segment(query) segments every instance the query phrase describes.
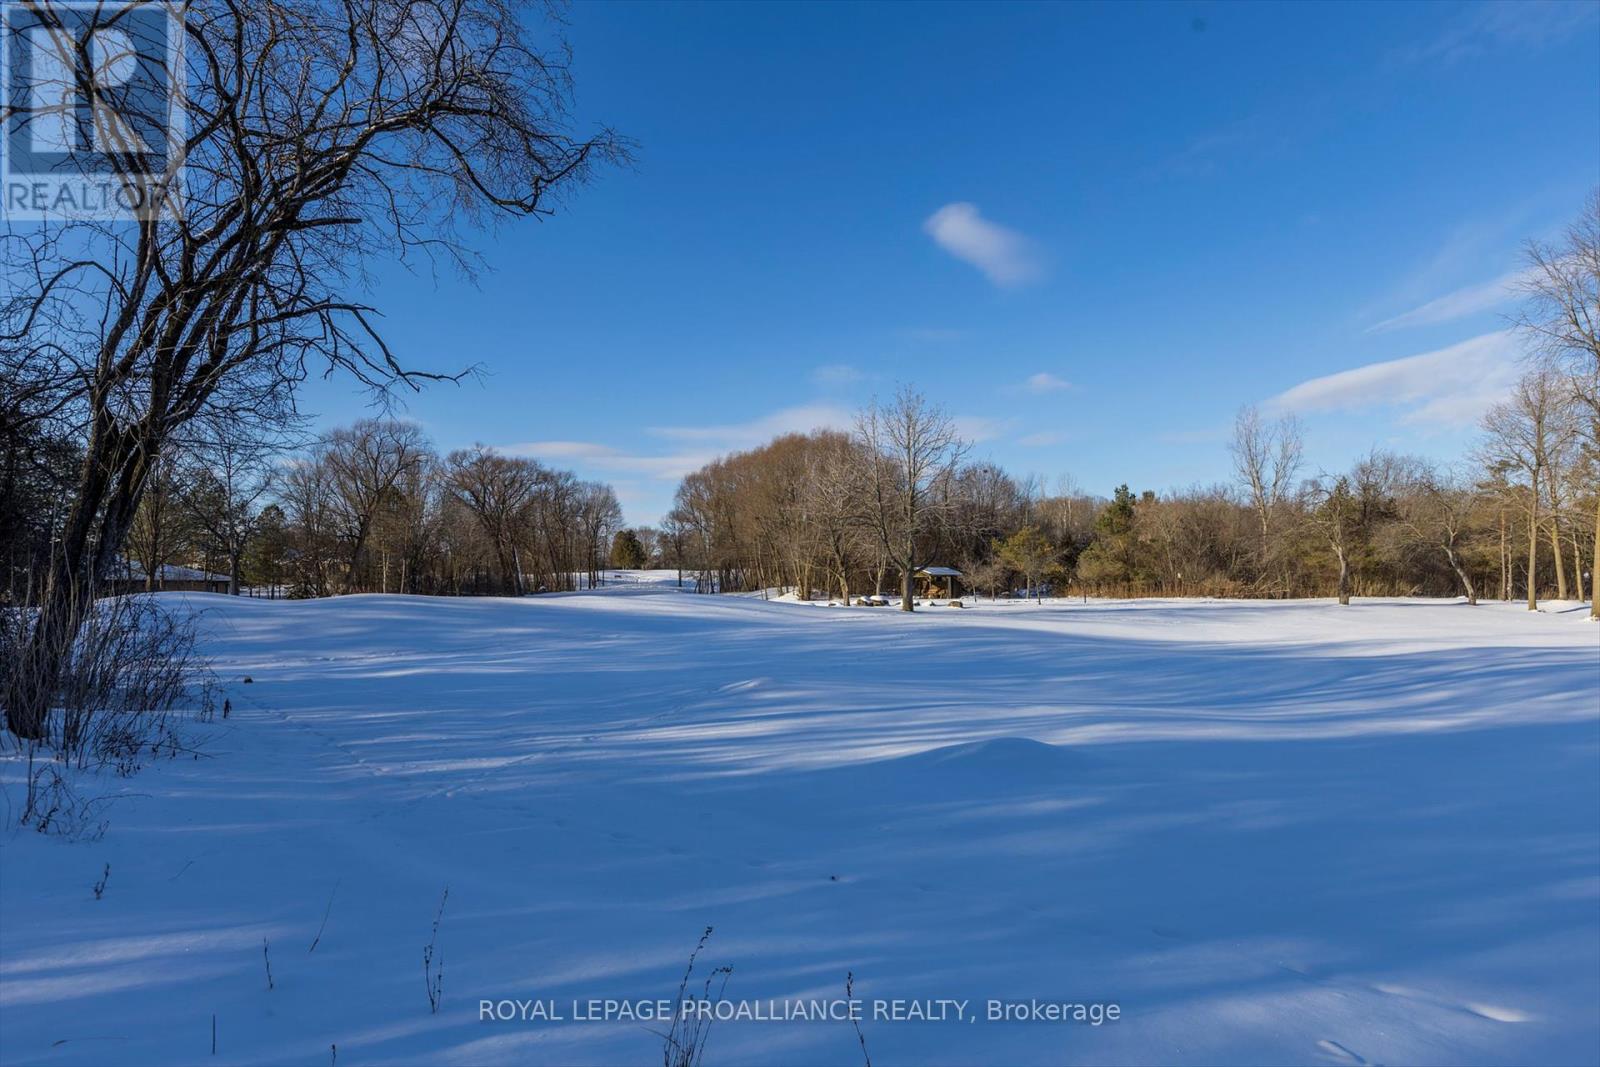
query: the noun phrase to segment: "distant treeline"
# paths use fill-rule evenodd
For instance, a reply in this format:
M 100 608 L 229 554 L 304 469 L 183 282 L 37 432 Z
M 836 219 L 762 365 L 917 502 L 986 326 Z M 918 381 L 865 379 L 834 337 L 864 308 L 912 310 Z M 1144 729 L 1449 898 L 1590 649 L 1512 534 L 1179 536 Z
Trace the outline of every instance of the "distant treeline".
M 138 575 L 153 589 L 170 563 L 226 576 L 228 588 L 297 596 L 373 591 L 443 594 L 526 593 L 594 583 L 605 565 L 679 568 L 707 592 L 779 587 L 840 598 L 897 587 L 909 605 L 916 572 L 931 565 L 958 567 L 971 591 L 1022 590 L 1105 595 L 1341 596 L 1402 594 L 1594 599 L 1600 501 L 1600 196 L 1598 191 L 1558 245 L 1527 245 L 1519 328 L 1530 356 L 1522 378 L 1484 417 L 1478 447 L 1452 465 L 1376 450 L 1343 472 L 1311 471 L 1304 462 L 1301 429 L 1291 416 L 1269 422 L 1247 407 L 1234 424 L 1230 482 L 1160 493 L 1120 486 L 1106 497 L 1014 477 L 990 463 L 973 461 L 951 418 L 910 387 L 860 412 L 851 430 L 792 434 L 714 461 L 684 478 L 662 526 L 625 529 L 611 487 L 481 446 L 440 455 L 414 423 L 368 419 L 287 448 L 284 424 L 237 406 L 185 421 L 131 467 L 142 478 L 131 520 L 91 525 L 79 560 L 96 559 L 101 584 Z M 0 361 L 0 528 L 6 600 L 36 604 L 76 498 L 102 475 L 85 458 L 86 427 L 37 388 L 38 359 Z
M 855 434 L 828 431 L 786 435 L 756 449 L 719 459 L 683 479 L 672 514 L 657 536 L 662 560 L 679 559 L 706 587 L 733 590 L 778 587 L 837 597 L 902 587 L 905 564 L 957 566 L 974 592 L 1018 591 L 1046 583 L 1055 594 L 1283 597 L 1348 595 L 1526 596 L 1531 583 L 1538 594 L 1578 598 L 1594 559 L 1597 459 L 1582 413 L 1557 375 L 1536 370 L 1488 417 L 1482 446 L 1473 459 L 1448 468 L 1414 456 L 1374 451 L 1347 471 L 1306 475 L 1299 427 L 1291 417 L 1268 423 L 1251 408 L 1239 413 L 1233 436 L 1234 481 L 1161 493 L 1117 487 L 1109 498 L 1013 477 L 990 463 L 969 463 L 954 440 L 927 466 L 917 503 L 908 502 L 912 480 L 893 446 L 875 438 L 873 425 L 923 426 L 922 435 L 949 434 L 949 419 L 909 391 L 881 410 L 862 414 Z
M 204 427 L 174 442 L 155 464 L 128 535 L 121 570 L 99 576 L 107 589 L 141 584 L 150 590 L 165 588 L 166 567 L 177 565 L 227 577 L 231 591 L 300 597 L 345 593 L 502 594 L 569 589 L 599 577 L 622 513 L 612 489 L 527 459 L 475 448 L 439 455 L 416 424 L 372 418 L 332 431 L 299 450 L 285 452 L 280 440 L 226 426 Z M 10 600 L 31 602 L 46 571 L 54 533 L 82 457 L 72 437 L 6 441 L 5 470 L 0 479 L 0 530 L 6 543 Z

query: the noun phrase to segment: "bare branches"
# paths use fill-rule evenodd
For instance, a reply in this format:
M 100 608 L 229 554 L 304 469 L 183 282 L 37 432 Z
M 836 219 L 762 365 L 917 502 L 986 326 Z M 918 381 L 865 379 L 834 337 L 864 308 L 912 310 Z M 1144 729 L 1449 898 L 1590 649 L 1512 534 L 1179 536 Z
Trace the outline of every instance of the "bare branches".
M 369 303 L 359 298 L 369 257 L 437 256 L 470 273 L 474 258 L 460 237 L 460 225 L 544 214 L 598 163 L 625 161 L 628 147 L 611 132 L 574 133 L 565 49 L 537 47 L 522 5 L 506 0 L 349 0 L 313 5 L 199 0 L 182 8 L 187 127 L 165 173 L 155 179 L 162 196 L 136 222 L 77 220 L 46 229 L 14 227 L 0 243 L 0 260 L 18 295 L 0 304 L 0 368 L 28 368 L 5 412 L 8 422 L 61 417 L 86 441 L 77 502 L 65 519 L 32 657 L 40 669 L 26 674 L 49 683 L 48 663 L 58 658 L 78 609 L 66 601 L 113 565 L 160 452 L 194 418 L 293 411 L 295 387 L 310 373 L 342 371 L 376 392 L 458 378 L 462 372 L 412 368 L 384 339 Z M 87 78 L 86 38 L 61 32 L 63 69 Z M 145 181 L 141 153 L 116 149 L 106 154 L 124 184 Z M 10 694 L 28 731 L 42 714 L 46 696 L 32 690 Z M 164 114 L 136 113 L 131 129 L 168 131 Z M 101 122 L 97 129 L 113 143 L 131 144 L 132 132 Z M 18 113 L 21 123 L 44 121 L 47 116 Z

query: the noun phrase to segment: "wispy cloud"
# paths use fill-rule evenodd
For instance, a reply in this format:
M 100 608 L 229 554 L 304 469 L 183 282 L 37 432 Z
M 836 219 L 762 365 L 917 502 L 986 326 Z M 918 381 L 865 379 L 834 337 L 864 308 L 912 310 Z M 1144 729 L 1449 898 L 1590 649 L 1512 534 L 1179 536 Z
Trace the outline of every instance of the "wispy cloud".
M 996 418 L 972 415 L 954 415 L 951 420 L 959 436 L 969 443 L 978 443 L 995 439 L 1003 435 L 1013 427 L 1015 420 L 1007 418 Z
M 782 409 L 746 422 L 695 426 L 675 426 L 650 428 L 645 433 L 669 443 L 657 451 L 648 447 L 627 449 L 599 442 L 566 440 L 533 441 L 497 446 L 500 452 L 553 462 L 570 464 L 584 472 L 672 482 L 728 452 L 753 447 L 782 434 L 823 428 L 846 429 L 852 424 L 851 412 L 829 405 L 804 405 Z
M 1024 388 L 1029 392 L 1036 394 L 1044 394 L 1072 389 L 1072 383 L 1054 374 L 1047 372 L 1040 372 L 1030 376 L 1024 383 Z
M 655 436 L 673 440 L 711 442 L 727 448 L 752 447 L 785 433 L 802 433 L 825 428 L 843 429 L 853 425 L 853 413 L 835 405 L 813 404 L 785 408 L 746 422 L 692 426 L 668 426 L 651 428 L 648 432 Z
M 1190 137 L 1181 149 L 1163 161 L 1156 169 L 1157 175 L 1184 178 L 1205 178 L 1213 176 L 1223 170 L 1225 161 L 1244 155 L 1255 154 L 1281 149 L 1290 137 L 1285 127 L 1279 120 L 1265 112 L 1257 112 Z
M 1495 0 L 1463 6 L 1431 39 L 1398 50 L 1393 58 L 1402 63 L 1431 63 L 1448 65 L 1470 59 L 1504 47 L 1537 49 L 1568 40 L 1576 39 L 1594 23 L 1600 6 L 1580 0 Z
M 983 218 L 975 204 L 958 202 L 943 206 L 924 222 L 924 229 L 940 247 L 953 256 L 976 267 L 998 286 L 1012 286 L 1035 280 L 1043 274 L 1041 260 L 1032 242 L 1021 234 Z
M 848 364 L 826 364 L 814 368 L 809 376 L 813 383 L 822 386 L 840 386 L 858 383 L 869 377 L 863 370 Z
M 506 454 L 530 457 L 576 470 L 581 476 L 603 478 L 615 486 L 627 486 L 629 521 L 654 521 L 671 506 L 672 485 L 691 472 L 728 453 L 753 448 L 783 434 L 828 429 L 849 431 L 854 425 L 854 412 L 825 403 L 787 407 L 744 422 L 652 427 L 643 432 L 660 443 L 658 449 L 648 442 L 635 447 L 620 447 L 602 442 L 556 439 L 499 445 L 496 450 Z M 1013 420 L 959 414 L 952 419 L 960 436 L 973 443 L 1002 437 L 1013 429 Z
M 1045 447 L 1061 443 L 1068 439 L 1068 435 L 1062 432 L 1054 431 L 1042 431 L 1021 436 L 1017 440 L 1018 444 L 1025 447 Z
M 1402 314 L 1385 319 L 1368 328 L 1367 332 L 1375 333 L 1452 321 L 1501 306 L 1516 297 L 1519 287 L 1530 278 L 1530 271 L 1523 269 L 1506 273 L 1490 281 L 1464 287 L 1429 301 Z
M 516 443 L 498 446 L 496 450 L 508 455 L 521 456 L 558 464 L 569 464 L 591 471 L 629 475 L 649 479 L 675 481 L 715 458 L 716 452 L 712 450 L 681 451 L 652 454 L 628 451 L 596 442 L 551 440 Z
M 1271 399 L 1270 406 L 1278 410 L 1301 412 L 1349 412 L 1385 407 L 1403 408 L 1402 422 L 1460 426 L 1474 423 L 1488 406 L 1503 396 L 1516 376 L 1520 351 L 1512 331 L 1500 329 L 1441 349 L 1399 359 L 1374 363 L 1303 382 Z

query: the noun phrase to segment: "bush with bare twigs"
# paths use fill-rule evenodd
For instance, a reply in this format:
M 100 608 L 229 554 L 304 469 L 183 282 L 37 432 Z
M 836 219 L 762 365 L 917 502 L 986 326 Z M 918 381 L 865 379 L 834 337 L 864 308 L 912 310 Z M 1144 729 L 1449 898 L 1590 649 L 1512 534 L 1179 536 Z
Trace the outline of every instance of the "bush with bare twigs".
M 57 674 L 51 706 L 40 738 L 23 742 L 28 760 L 27 787 L 21 822 L 43 832 L 82 836 L 105 828 L 96 816 L 96 802 L 76 797 L 67 771 L 112 768 L 121 776 L 133 775 L 150 756 L 174 756 L 191 751 L 177 732 L 178 718 L 187 713 L 204 720 L 212 717 L 214 684 L 206 663 L 197 650 L 195 617 L 173 612 L 146 595 L 92 600 L 77 636 Z M 9 710 L 5 703 L 27 661 L 17 653 L 31 622 L 25 607 L 0 608 L 0 710 Z

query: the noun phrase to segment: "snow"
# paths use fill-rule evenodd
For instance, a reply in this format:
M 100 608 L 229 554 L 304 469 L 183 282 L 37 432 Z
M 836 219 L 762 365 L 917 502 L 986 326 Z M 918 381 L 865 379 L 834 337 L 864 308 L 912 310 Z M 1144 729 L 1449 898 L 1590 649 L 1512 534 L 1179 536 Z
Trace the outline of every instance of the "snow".
M 164 593 L 167 604 L 198 608 L 233 715 L 191 730 L 211 758 L 154 762 L 134 778 L 82 782 L 116 799 L 102 840 L 68 841 L 8 830 L 0 843 L 0 1062 L 21 1063 L 330 1063 L 340 1064 L 658 1062 L 651 1022 L 479 1021 L 479 999 L 554 1000 L 672 998 L 703 927 L 715 926 L 696 973 L 731 964 L 726 998 L 839 998 L 851 970 L 873 1063 L 1596 1063 L 1600 1054 L 1600 632 L 1577 609 L 1530 614 L 1517 605 L 1424 601 L 991 603 L 907 613 L 679 593 L 672 574 L 636 573 L 594 592 L 510 600 L 355 596 L 303 603 Z M 862 1063 L 854 1027 L 837 1021 L 716 1022 L 705 1063 Z M 987 1000 L 1116 1003 L 1116 1022 L 986 1022 Z M 966 1000 L 977 1022 L 873 1019 L 871 1000 Z M 444 963 L 443 1009 L 429 1014 L 421 954 L 447 886 L 437 943 Z M 21 770 L 11 757 L 0 767 L 14 824 Z M 110 863 L 103 900 L 89 888 Z

